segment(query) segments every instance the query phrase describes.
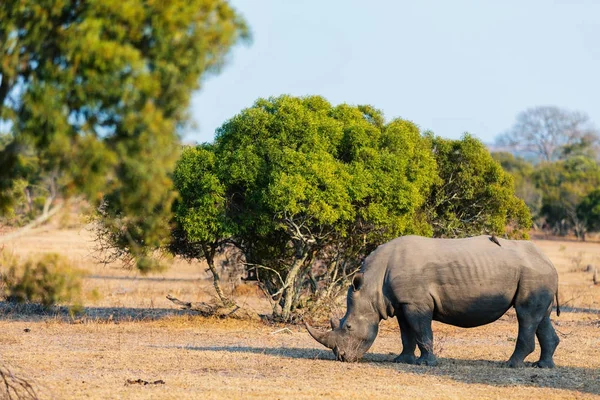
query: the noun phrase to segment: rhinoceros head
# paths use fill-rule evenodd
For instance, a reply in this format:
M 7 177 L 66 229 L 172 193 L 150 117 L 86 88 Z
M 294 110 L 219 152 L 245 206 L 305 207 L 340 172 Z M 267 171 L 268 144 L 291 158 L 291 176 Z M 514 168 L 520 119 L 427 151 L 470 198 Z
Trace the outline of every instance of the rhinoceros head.
M 375 312 L 372 303 L 370 293 L 366 290 L 361 291 L 363 284 L 363 273 L 358 273 L 354 276 L 352 284 L 348 291 L 347 300 L 347 311 L 344 317 L 339 321 L 332 318 L 330 321 L 332 330 L 327 332 L 321 332 L 313 328 L 308 323 L 304 323 L 310 335 L 321 344 L 333 350 L 337 360 L 348 362 L 353 362 L 358 361 L 371 346 L 377 336 L 379 321 L 379 314 Z

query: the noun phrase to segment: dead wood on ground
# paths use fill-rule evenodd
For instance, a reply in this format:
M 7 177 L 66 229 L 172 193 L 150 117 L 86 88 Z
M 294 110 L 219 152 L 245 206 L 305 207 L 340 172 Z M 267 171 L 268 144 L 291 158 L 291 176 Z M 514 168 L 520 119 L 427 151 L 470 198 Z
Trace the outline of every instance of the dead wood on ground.
M 234 304 L 227 306 L 216 304 L 212 304 L 204 302 L 188 302 L 182 301 L 168 294 L 166 298 L 183 309 L 197 312 L 205 317 L 215 316 L 219 318 L 230 318 L 244 320 L 252 320 L 259 321 L 260 317 L 256 312 L 246 309 Z

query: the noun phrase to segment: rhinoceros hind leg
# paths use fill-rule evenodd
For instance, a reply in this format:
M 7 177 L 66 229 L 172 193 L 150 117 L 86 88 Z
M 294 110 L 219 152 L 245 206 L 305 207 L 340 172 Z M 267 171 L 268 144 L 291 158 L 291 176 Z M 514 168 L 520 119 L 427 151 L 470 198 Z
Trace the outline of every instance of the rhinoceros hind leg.
M 417 344 L 415 335 L 403 314 L 400 312 L 396 313 L 400 329 L 401 334 L 402 346 L 402 351 L 400 355 L 394 359 L 394 362 L 398 363 L 415 364 L 416 360 L 415 353 L 416 346 Z
M 535 350 L 535 333 L 542 320 L 543 316 L 538 313 L 540 308 L 535 302 L 531 301 L 522 306 L 518 305 L 515 306 L 518 322 L 518 333 L 515 350 L 507 363 L 508 367 L 519 368 L 524 366 L 523 360 Z
M 431 324 L 432 326 L 432 311 L 423 310 L 411 305 L 403 305 L 402 314 L 414 336 L 417 345 L 421 354 L 415 363 L 418 365 L 425 365 L 432 366 L 437 365 L 437 360 L 433 353 L 433 334 Z
M 560 341 L 559 337 L 556 334 L 550 320 L 549 316 L 544 316 L 536 331 L 536 335 L 540 344 L 541 350 L 540 360 L 533 365 L 540 368 L 554 368 L 553 356 L 554 352 Z

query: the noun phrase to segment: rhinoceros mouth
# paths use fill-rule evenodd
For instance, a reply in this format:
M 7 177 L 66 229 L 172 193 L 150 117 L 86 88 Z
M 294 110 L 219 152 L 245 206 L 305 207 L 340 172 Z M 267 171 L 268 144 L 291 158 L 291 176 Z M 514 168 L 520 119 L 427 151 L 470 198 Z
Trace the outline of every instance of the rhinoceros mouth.
M 351 362 L 356 362 L 358 361 L 358 357 L 353 356 L 349 356 L 344 353 L 340 352 L 336 346 L 333 350 L 335 356 L 337 361 L 346 362 L 353 363 Z

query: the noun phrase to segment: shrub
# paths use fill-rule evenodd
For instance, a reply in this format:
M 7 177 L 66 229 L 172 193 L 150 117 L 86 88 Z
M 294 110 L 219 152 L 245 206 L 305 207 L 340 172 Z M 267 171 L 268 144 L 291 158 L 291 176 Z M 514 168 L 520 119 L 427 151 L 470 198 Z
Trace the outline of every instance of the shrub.
M 3 295 L 8 302 L 28 302 L 40 304 L 47 308 L 59 303 L 71 303 L 80 299 L 83 271 L 73 268 L 67 260 L 57 254 L 46 254 L 37 259 L 29 258 L 22 264 L 18 258 L 11 256 L 3 256 L 0 262 L 0 266 L 2 270 L 1 278 Z

